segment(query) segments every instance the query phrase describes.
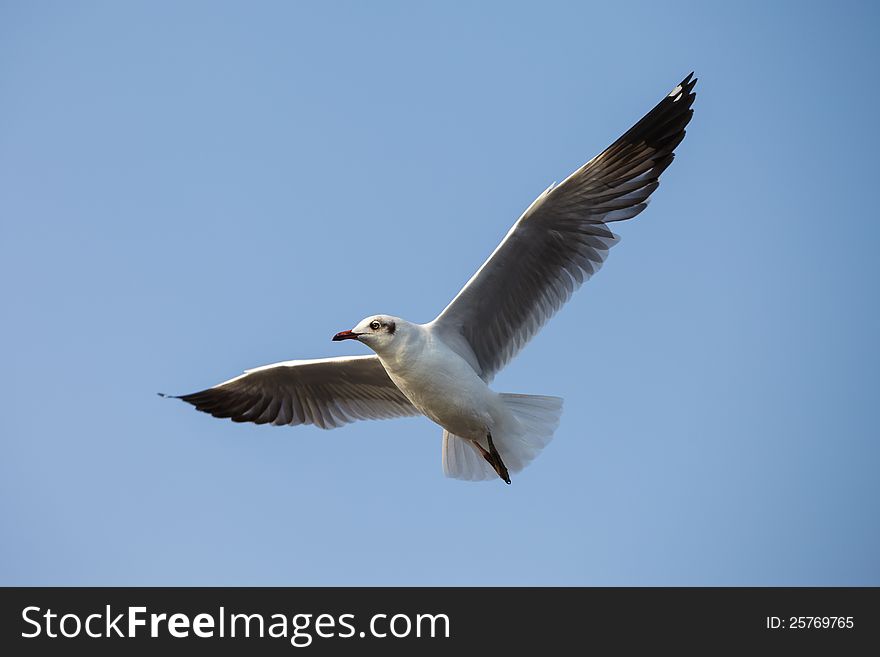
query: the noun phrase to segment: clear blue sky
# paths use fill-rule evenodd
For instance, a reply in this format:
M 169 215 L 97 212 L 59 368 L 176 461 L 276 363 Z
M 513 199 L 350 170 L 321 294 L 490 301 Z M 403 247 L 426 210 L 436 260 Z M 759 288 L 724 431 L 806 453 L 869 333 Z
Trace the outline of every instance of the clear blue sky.
M 3 305 L 0 437 L 0 584 L 508 585 L 880 585 L 880 446 L 877 432 L 880 238 L 876 205 L 878 14 L 874 3 L 307 3 L 3 2 L 0 15 L 0 275 Z M 553 444 L 511 484 L 449 481 L 440 472 L 440 429 L 423 418 L 354 424 L 339 430 L 241 425 L 215 419 L 154 393 L 187 393 L 278 360 L 367 352 L 363 345 L 330 343 L 330 335 L 377 311 L 426 322 L 457 292 L 535 196 L 608 145 L 693 69 L 700 78 L 694 120 L 648 211 L 617 229 L 623 238 L 604 267 L 499 377 L 497 390 L 564 396 L 567 406 Z

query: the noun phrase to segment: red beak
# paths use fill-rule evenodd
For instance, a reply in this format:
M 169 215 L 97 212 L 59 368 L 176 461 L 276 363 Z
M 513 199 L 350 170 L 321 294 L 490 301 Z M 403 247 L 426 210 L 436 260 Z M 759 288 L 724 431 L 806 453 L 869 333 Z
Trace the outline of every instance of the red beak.
M 355 333 L 351 330 L 347 330 L 338 333 L 332 337 L 332 341 L 339 341 L 349 339 L 357 339 L 359 334 Z

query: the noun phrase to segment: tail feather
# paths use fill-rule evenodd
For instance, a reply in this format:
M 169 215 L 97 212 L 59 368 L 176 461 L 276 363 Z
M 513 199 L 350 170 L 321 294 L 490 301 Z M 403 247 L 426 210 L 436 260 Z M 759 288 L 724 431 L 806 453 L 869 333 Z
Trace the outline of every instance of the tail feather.
M 509 426 L 498 436 L 492 436 L 502 458 L 510 471 L 518 472 L 531 462 L 550 442 L 559 423 L 563 404 L 563 399 L 556 397 L 502 393 L 500 396 L 516 420 L 515 426 Z
M 444 474 L 449 477 L 465 480 L 474 481 L 493 479 L 498 476 L 493 468 L 483 457 L 472 441 L 450 433 L 444 429 L 443 434 L 442 459 Z
M 509 472 L 519 472 L 535 458 L 551 440 L 559 422 L 564 401 L 557 397 L 503 393 L 499 395 L 513 418 L 493 433 L 493 441 Z M 485 460 L 480 451 L 471 441 L 443 431 L 443 467 L 445 476 L 468 480 L 494 479 L 498 476 L 491 465 Z

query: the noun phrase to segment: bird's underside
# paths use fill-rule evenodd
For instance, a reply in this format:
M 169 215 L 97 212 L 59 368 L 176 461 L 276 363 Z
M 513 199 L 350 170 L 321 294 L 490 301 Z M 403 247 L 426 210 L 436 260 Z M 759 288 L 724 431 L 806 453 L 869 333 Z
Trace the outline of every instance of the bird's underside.
M 327 430 L 358 420 L 413 416 L 422 414 L 391 378 L 383 363 L 392 362 L 395 345 L 407 339 L 407 326 L 431 333 L 426 345 L 438 341 L 467 363 L 487 385 L 585 281 L 601 267 L 610 248 L 619 240 L 608 225 L 635 217 L 644 210 L 651 194 L 658 188 L 660 174 L 670 165 L 693 112 L 695 78 L 690 75 L 619 139 L 560 183 L 545 190 L 515 223 L 501 243 L 447 307 L 428 325 L 415 325 L 383 316 L 365 319 L 354 330 L 338 333 L 335 339 L 353 338 L 365 343 L 380 355 L 329 358 L 282 362 L 246 371 L 240 376 L 207 389 L 177 397 L 216 417 L 260 424 L 291 425 L 311 424 Z M 444 471 L 452 477 L 478 479 L 497 476 L 510 483 L 507 459 L 522 467 L 549 441 L 549 435 L 528 459 L 515 455 L 506 436 L 488 434 L 485 446 L 472 439 L 447 444 L 447 431 L 444 435 Z M 528 396 L 506 395 L 515 415 L 528 418 L 542 415 L 541 407 L 528 407 Z M 548 426 L 561 410 L 545 401 Z M 526 418 L 521 426 L 531 426 Z

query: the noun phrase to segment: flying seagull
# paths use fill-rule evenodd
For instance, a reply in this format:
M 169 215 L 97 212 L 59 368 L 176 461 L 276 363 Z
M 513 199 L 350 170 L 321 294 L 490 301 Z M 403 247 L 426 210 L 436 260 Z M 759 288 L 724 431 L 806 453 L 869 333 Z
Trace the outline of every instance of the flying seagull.
M 375 355 L 287 361 L 256 368 L 206 390 L 176 397 L 215 417 L 260 424 L 291 425 L 312 424 L 327 430 L 358 420 L 424 415 L 443 428 L 442 462 L 445 475 L 470 481 L 499 477 L 509 484 L 511 475 L 529 464 L 550 441 L 561 416 L 562 398 L 494 392 L 489 386 L 497 372 L 506 365 L 568 299 L 577 288 L 600 268 L 609 250 L 618 240 L 608 224 L 638 216 L 659 184 L 659 176 L 670 165 L 693 112 L 695 78 L 692 72 L 646 115 L 615 142 L 560 183 L 551 185 L 526 209 L 497 248 L 443 311 L 431 322 L 419 325 L 391 315 L 372 315 L 332 337 L 333 341 L 357 340 L 374 351 Z

